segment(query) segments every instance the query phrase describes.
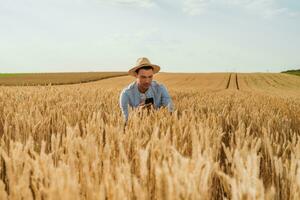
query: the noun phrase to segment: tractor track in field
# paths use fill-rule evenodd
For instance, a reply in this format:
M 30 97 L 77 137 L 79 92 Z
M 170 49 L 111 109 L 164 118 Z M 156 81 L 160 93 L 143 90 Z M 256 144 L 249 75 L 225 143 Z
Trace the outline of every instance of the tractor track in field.
M 235 77 L 235 78 L 237 90 L 239 90 L 239 85 L 238 78 L 238 74 L 236 72 Z
M 240 88 L 239 86 L 238 75 L 237 73 L 233 74 L 234 73 L 230 73 L 228 79 L 226 86 L 226 89 L 234 89 L 239 90 Z
M 231 74 L 229 74 L 229 77 L 227 82 L 226 89 L 228 89 L 230 84 L 231 78 Z

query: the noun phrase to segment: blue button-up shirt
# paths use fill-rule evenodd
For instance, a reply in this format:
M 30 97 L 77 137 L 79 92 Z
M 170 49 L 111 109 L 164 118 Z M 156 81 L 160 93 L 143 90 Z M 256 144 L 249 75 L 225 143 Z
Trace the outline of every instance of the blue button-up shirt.
M 163 106 L 167 107 L 169 112 L 173 112 L 173 105 L 172 100 L 166 88 L 163 84 L 160 84 L 155 81 L 152 81 L 150 86 L 146 92 L 145 93 L 141 93 L 138 89 L 138 85 L 137 85 L 136 81 L 135 81 L 122 90 L 121 94 L 120 95 L 120 107 L 125 120 L 126 122 L 128 119 L 128 105 L 134 108 L 138 107 L 141 102 L 146 98 L 150 98 L 152 97 L 154 101 L 154 108 L 159 108 Z

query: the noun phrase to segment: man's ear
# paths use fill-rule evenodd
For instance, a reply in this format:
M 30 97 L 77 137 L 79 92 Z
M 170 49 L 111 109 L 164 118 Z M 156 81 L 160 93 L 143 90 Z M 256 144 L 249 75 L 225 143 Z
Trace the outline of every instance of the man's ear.
M 138 78 L 138 74 L 136 72 L 135 77 L 136 78 Z

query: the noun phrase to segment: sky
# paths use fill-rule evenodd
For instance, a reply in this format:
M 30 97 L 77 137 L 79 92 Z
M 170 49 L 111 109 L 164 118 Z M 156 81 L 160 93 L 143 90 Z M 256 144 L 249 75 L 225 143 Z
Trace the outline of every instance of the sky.
M 131 0 L 0 0 L 0 73 L 45 72 L 80 72 L 103 71 L 127 71 L 136 64 L 137 57 L 147 57 L 153 63 L 161 66 L 163 72 L 279 72 L 283 70 L 300 68 L 300 0 L 294 0 Z

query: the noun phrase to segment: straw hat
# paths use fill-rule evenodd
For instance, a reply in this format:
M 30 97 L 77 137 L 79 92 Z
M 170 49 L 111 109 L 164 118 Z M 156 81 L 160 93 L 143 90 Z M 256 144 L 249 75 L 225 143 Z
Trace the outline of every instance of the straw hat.
M 149 66 L 153 67 L 153 70 L 154 74 L 159 72 L 160 70 L 160 66 L 153 64 L 152 65 L 148 58 L 144 57 L 142 57 L 137 59 L 136 66 L 132 68 L 128 71 L 129 74 L 133 76 L 135 76 L 138 74 L 135 71 L 140 68 L 145 66 Z

